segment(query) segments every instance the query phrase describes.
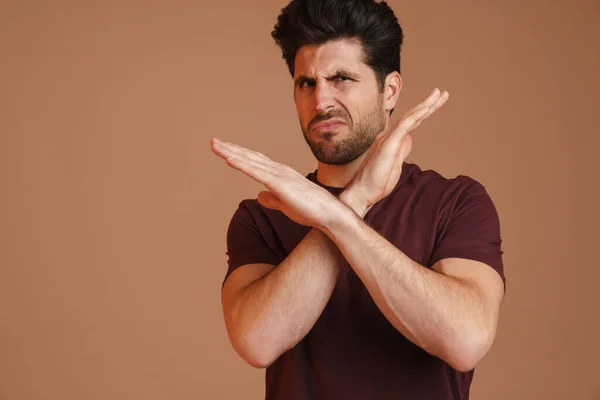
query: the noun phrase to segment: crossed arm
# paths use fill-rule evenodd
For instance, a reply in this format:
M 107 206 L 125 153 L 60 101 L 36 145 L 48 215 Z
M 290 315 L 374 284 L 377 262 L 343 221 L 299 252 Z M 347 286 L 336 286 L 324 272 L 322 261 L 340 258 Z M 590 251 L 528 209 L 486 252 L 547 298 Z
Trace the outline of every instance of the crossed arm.
M 440 358 L 459 371 L 470 371 L 488 351 L 494 339 L 503 289 L 502 279 L 492 268 L 478 261 L 454 258 L 441 260 L 430 269 L 416 263 L 363 222 L 360 215 L 352 209 L 350 197 L 341 194 L 339 206 L 330 211 L 337 215 L 327 229 L 313 229 L 288 257 L 276 268 L 266 265 L 246 265 L 235 270 L 225 283 L 222 295 L 226 323 L 233 346 L 243 359 L 255 367 L 266 367 L 287 350 L 295 346 L 310 330 L 327 304 L 336 282 L 340 257 L 345 257 L 367 288 L 380 310 L 395 328 L 411 341 L 431 354 Z
M 322 312 L 330 298 L 337 280 L 341 258 L 341 254 L 333 242 L 320 230 L 313 228 L 299 244 L 277 268 L 267 264 L 250 264 L 239 267 L 231 273 L 225 282 L 222 292 L 222 302 L 226 326 L 232 346 L 247 363 L 258 368 L 267 367 L 282 354 L 296 345 L 311 329 Z
M 458 371 L 470 371 L 480 361 L 492 345 L 495 335 L 499 311 L 504 291 L 503 283 L 499 274 L 486 264 L 474 260 L 451 258 L 440 260 L 429 269 L 418 264 L 363 222 L 360 216 L 347 210 L 326 229 L 326 233 L 337 246 L 366 287 L 380 310 L 393 326 L 406 337 L 429 353 L 442 359 Z M 342 198 L 348 202 L 347 197 L 342 194 Z
M 359 171 L 338 199 L 290 168 L 274 162 L 263 155 L 228 143 L 213 141 L 213 151 L 230 165 L 265 185 L 270 191 L 260 193 L 258 199 L 263 206 L 280 210 L 296 222 L 313 228 L 307 236 L 277 268 L 264 264 L 241 266 L 233 272 L 224 285 L 222 297 L 226 325 L 233 347 L 250 364 L 257 367 L 267 367 L 283 353 L 297 344 L 310 330 L 328 302 L 336 282 L 340 257 L 344 257 L 360 278 L 383 314 L 398 331 L 429 353 L 442 359 L 459 371 L 470 371 L 486 353 L 494 340 L 500 305 L 503 297 L 503 281 L 492 268 L 481 262 L 456 258 L 443 259 L 429 269 L 416 263 L 363 222 L 362 217 L 375 202 L 389 194 L 400 174 L 399 167 L 408 153 L 403 138 L 440 105 L 440 97 L 438 93 L 406 116 L 392 132 L 377 137 Z

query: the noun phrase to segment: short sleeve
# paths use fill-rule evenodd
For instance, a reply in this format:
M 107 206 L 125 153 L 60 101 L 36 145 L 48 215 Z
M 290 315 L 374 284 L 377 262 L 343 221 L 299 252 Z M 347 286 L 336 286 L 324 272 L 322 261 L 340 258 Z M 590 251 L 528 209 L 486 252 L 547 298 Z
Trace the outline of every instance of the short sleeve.
M 499 217 L 496 207 L 484 187 L 477 181 L 468 178 L 466 183 L 461 183 L 451 196 L 448 205 L 444 207 L 440 219 L 441 230 L 436 240 L 436 244 L 430 262 L 430 266 L 441 260 L 447 258 L 464 258 L 482 262 L 490 266 L 500 275 L 506 288 L 502 256 L 503 254 Z
M 279 265 L 279 260 L 275 253 L 270 249 L 261 233 L 260 221 L 251 211 L 251 205 L 246 201 L 242 201 L 231 219 L 227 232 L 227 245 L 228 267 L 223 283 L 235 269 L 245 264 L 264 263 L 274 265 Z

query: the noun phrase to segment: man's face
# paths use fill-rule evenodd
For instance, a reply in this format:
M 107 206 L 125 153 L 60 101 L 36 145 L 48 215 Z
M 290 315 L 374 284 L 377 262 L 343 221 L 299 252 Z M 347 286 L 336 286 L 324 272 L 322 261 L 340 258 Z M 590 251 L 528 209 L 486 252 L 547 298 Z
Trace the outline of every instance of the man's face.
M 307 45 L 300 48 L 295 58 L 294 94 L 296 106 L 305 139 L 318 161 L 331 165 L 344 165 L 361 156 L 371 145 L 376 135 L 384 129 L 388 118 L 383 103 L 383 96 L 374 71 L 363 62 L 362 45 L 357 40 L 336 40 L 320 45 Z

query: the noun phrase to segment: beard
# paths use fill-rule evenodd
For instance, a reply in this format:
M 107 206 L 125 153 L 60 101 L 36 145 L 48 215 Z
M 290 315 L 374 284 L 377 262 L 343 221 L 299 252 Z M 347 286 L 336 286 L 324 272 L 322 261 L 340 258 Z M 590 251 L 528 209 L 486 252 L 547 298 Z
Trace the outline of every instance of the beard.
M 308 125 L 307 129 L 303 129 L 304 137 L 312 152 L 316 159 L 323 164 L 332 165 L 345 165 L 355 160 L 367 151 L 372 144 L 375 138 L 385 127 L 385 121 L 383 105 L 383 95 L 379 96 L 376 104 L 370 112 L 355 123 L 351 123 L 349 114 L 344 109 L 331 111 L 325 114 L 321 114 L 314 118 Z M 343 120 L 347 125 L 349 132 L 348 137 L 339 142 L 332 141 L 334 134 L 331 132 L 322 133 L 322 139 L 316 140 L 309 137 L 308 132 L 314 124 L 332 118 L 338 118 Z

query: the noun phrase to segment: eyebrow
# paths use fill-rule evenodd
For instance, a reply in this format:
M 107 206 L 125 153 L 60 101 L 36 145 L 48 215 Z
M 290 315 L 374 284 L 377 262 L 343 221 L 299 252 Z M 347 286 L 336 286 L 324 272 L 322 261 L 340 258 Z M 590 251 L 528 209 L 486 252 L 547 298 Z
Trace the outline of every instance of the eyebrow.
M 356 74 L 343 69 L 337 69 L 333 74 L 326 77 L 327 80 L 330 80 L 340 76 L 345 76 L 354 80 L 360 80 L 360 75 Z M 294 81 L 295 86 L 299 86 L 303 83 L 309 81 L 314 81 L 315 79 L 311 77 L 304 75 L 299 75 Z

